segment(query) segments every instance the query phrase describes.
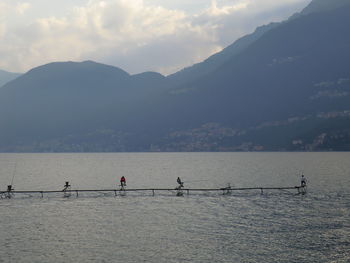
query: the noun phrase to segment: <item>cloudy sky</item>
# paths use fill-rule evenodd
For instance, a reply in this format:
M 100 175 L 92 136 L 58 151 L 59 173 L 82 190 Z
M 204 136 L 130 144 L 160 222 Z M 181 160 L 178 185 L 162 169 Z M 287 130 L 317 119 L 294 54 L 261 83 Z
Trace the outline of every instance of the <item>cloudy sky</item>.
M 212 54 L 217 52 L 245 34 L 253 32 L 256 27 L 274 21 L 281 21 L 305 7 L 311 0 L 0 0 L 0 69 L 15 72 L 24 72 L 36 66 L 55 61 L 78 61 L 91 60 L 116 66 L 121 68 L 132 74 L 147 71 L 156 71 L 167 75 L 184 67 L 203 60 Z

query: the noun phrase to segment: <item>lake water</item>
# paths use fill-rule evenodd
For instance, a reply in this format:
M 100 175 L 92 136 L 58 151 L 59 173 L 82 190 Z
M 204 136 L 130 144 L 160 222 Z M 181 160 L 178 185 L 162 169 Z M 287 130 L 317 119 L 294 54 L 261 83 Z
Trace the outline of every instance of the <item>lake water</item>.
M 16 194 L 12 199 L 0 199 L 0 262 L 199 262 L 279 262 L 335 262 L 350 262 L 350 153 L 118 153 L 114 154 L 0 154 L 0 187 L 3 191 L 12 180 L 16 190 L 62 190 L 65 181 L 69 181 L 74 189 L 93 189 L 116 188 L 120 177 L 124 174 L 129 188 L 176 188 L 176 179 L 179 175 L 185 183 L 185 187 L 194 188 L 224 187 L 228 183 L 236 187 L 267 186 L 294 186 L 300 184 L 300 174 L 304 173 L 308 180 L 308 194 L 298 196 L 295 191 L 265 191 L 262 196 L 259 191 L 235 192 L 228 196 L 217 193 L 198 193 L 176 197 L 174 192 L 157 193 L 128 193 L 124 196 L 102 193 L 85 194 L 68 198 L 58 195 L 26 195 Z

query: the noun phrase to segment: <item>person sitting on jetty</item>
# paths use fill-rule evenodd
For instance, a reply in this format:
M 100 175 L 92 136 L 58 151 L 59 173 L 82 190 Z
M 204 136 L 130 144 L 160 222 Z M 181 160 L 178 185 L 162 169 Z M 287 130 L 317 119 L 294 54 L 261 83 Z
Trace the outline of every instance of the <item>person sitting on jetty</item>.
M 11 186 L 13 185 L 8 185 L 7 187 L 7 191 L 5 195 L 6 198 L 11 198 L 13 194 L 12 191 L 15 189 Z M 4 191 L 3 193 L 5 193 Z
M 64 197 L 70 197 L 71 195 L 71 186 L 68 181 L 66 181 L 63 189 L 62 192 L 64 192 Z
M 62 191 L 65 192 L 65 191 L 70 189 L 71 186 L 68 181 L 66 181 L 64 187 Z
M 302 173 L 301 180 L 301 186 L 304 187 L 306 186 L 306 183 L 307 181 L 304 175 Z
M 177 178 L 177 183 L 179 184 L 179 188 L 185 187 L 184 186 L 184 182 L 181 181 L 180 177 Z
M 126 186 L 126 179 L 123 175 L 120 180 L 120 185 L 122 188 Z
M 181 181 L 180 177 L 177 178 L 177 183 L 179 184 L 175 189 L 176 191 L 177 189 L 177 191 L 176 195 L 179 196 L 183 196 L 183 192 L 182 188 L 184 187 L 184 182 Z

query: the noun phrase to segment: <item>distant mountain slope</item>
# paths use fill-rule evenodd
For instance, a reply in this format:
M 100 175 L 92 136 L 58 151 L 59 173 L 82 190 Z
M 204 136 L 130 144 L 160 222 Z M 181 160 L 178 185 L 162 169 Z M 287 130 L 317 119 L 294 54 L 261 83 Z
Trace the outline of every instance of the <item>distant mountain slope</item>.
M 349 78 L 350 59 L 350 37 L 348 25 L 350 21 L 350 6 L 324 13 L 316 13 L 301 17 L 282 24 L 267 32 L 238 55 L 229 60 L 215 71 L 177 89 L 182 92 L 179 99 L 190 102 L 181 106 L 182 111 L 187 106 L 187 117 L 193 113 L 193 121 L 199 120 L 198 115 L 213 121 L 218 120 L 233 124 L 259 122 L 274 119 L 286 118 L 290 115 L 304 114 L 317 109 L 342 109 L 349 106 L 340 102 L 348 97 L 342 97 L 335 103 L 336 98 L 330 99 L 326 97 L 313 100 L 309 99 L 321 91 L 314 86 L 318 83 Z
M 222 50 L 222 51 L 211 56 L 207 59 L 201 62 L 170 75 L 167 78 L 173 86 L 177 86 L 188 83 L 209 73 L 215 70 L 224 63 L 229 60 L 233 57 L 241 52 L 251 44 L 255 42 L 258 39 L 265 33 L 279 24 L 277 23 L 271 23 L 271 24 L 257 28 L 254 33 L 245 36 L 239 39 L 232 44 Z
M 233 150 L 235 144 L 244 143 L 244 138 L 250 142 L 258 138 L 269 138 L 269 143 L 263 148 L 268 149 L 272 138 L 282 137 L 279 143 L 288 141 L 290 148 L 293 140 L 299 136 L 308 137 L 309 130 L 313 134 L 317 131 L 338 134 L 337 127 L 341 127 L 346 130 L 346 126 L 336 125 L 332 129 L 332 124 L 327 117 L 316 116 L 340 116 L 347 124 L 346 117 L 350 109 L 350 37 L 348 25 L 350 21 L 350 4 L 340 8 L 329 11 L 311 13 L 290 20 L 267 32 L 243 51 L 212 72 L 187 84 L 181 86 L 171 91 L 172 113 L 166 114 L 169 118 L 162 121 L 173 129 L 177 127 L 179 132 L 171 139 L 173 147 L 181 144 L 180 138 L 185 134 L 195 134 L 196 127 L 203 127 L 208 123 L 217 123 L 224 127 L 231 127 L 229 141 L 225 140 L 226 145 L 231 145 Z M 282 135 L 287 134 L 285 129 L 278 137 L 271 123 L 283 123 L 291 119 L 302 120 L 306 118 L 317 127 L 308 126 L 306 122 L 298 129 L 294 129 L 288 138 Z M 232 136 L 236 132 L 247 132 L 247 128 L 260 126 L 263 122 L 266 126 L 263 137 L 258 132 L 254 132 L 254 137 Z M 200 128 L 201 133 L 214 133 Z M 202 136 L 198 134 L 192 136 L 192 141 L 197 136 L 203 140 Z M 320 117 L 324 123 L 315 120 Z M 316 119 L 311 122 L 312 116 Z M 163 104 L 169 105 L 170 101 Z M 216 141 L 209 144 L 215 145 Z
M 0 123 L 2 123 L 0 134 L 0 145 L 4 144 L 46 139 L 85 132 L 101 128 L 120 127 L 127 126 L 129 114 L 136 108 L 135 104 L 142 98 L 142 100 L 161 86 L 157 83 L 162 81 L 162 76 L 157 73 L 149 73 L 142 76 L 132 76 L 118 68 L 89 61 L 80 63 L 67 62 L 52 63 L 35 68 L 4 86 L 0 91 Z M 142 87 L 138 87 L 139 83 L 139 78 L 142 78 Z M 149 92 L 137 92 L 142 89 Z
M 171 86 L 177 86 L 188 83 L 209 73 L 215 70 L 227 61 L 232 59 L 243 51 L 267 32 L 276 27 L 288 21 L 284 21 L 279 23 L 272 23 L 259 27 L 252 33 L 242 37 L 221 51 L 211 56 L 204 61 L 183 69 L 167 77 L 170 82 Z M 330 11 L 350 4 L 350 0 L 314 0 L 299 13 L 297 13 L 290 17 L 289 21 L 298 17 L 301 15 L 308 15 L 308 14 L 326 11 Z
M 312 13 L 329 11 L 333 10 L 349 5 L 349 0 L 314 0 L 300 13 L 303 15 L 307 15 Z
M 0 88 L 5 84 L 10 81 L 20 76 L 22 74 L 18 73 L 13 73 L 1 70 L 0 71 Z
M 139 92 L 141 90 L 140 89 L 144 91 L 148 91 L 155 88 L 166 85 L 166 78 L 162 75 L 160 73 L 152 72 L 145 72 L 140 74 L 132 75 L 131 77 L 132 85 L 137 88 Z

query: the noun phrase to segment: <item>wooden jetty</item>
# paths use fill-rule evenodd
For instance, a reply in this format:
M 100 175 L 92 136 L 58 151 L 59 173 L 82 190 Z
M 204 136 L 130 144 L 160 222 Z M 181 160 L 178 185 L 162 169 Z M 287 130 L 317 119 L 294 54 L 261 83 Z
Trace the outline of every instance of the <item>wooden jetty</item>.
M 115 196 L 123 194 L 124 195 L 128 192 L 150 192 L 154 196 L 158 192 L 175 192 L 177 196 L 182 196 L 185 192 L 188 196 L 192 192 L 220 192 L 223 194 L 230 194 L 235 191 L 260 191 L 263 195 L 264 191 L 275 190 L 297 190 L 298 194 L 306 194 L 306 185 L 301 186 L 285 187 L 241 187 L 237 188 L 233 187 L 213 188 L 185 188 L 181 187 L 171 188 L 140 188 L 128 189 L 124 188 L 116 189 L 75 189 L 53 190 L 21 190 L 7 189 L 11 191 L 4 191 L 0 192 L 0 198 L 11 198 L 11 195 L 18 194 L 39 194 L 42 198 L 46 194 L 63 193 L 65 197 L 68 197 L 75 194 L 77 198 L 80 193 L 114 193 Z

